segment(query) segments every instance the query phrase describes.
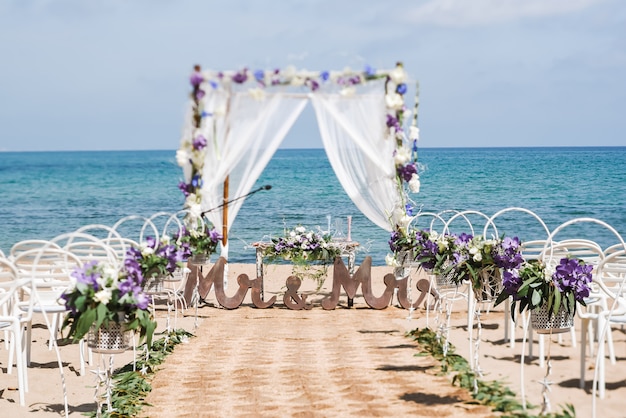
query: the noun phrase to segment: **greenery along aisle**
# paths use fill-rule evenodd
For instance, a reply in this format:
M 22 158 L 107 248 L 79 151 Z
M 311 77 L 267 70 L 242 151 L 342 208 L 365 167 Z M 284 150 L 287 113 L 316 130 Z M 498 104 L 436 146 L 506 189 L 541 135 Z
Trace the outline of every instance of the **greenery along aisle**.
M 478 403 L 492 407 L 494 411 L 502 413 L 501 417 L 520 418 L 533 418 L 538 416 L 523 408 L 522 404 L 517 401 L 515 393 L 498 381 L 485 382 L 477 379 L 467 360 L 455 353 L 455 347 L 449 343 L 445 354 L 441 339 L 435 332 L 427 328 L 411 330 L 407 336 L 417 341 L 421 350 L 418 356 L 430 355 L 436 360 L 440 362 L 440 372 L 445 375 L 453 373 L 452 384 L 457 385 L 471 392 L 472 396 Z M 573 405 L 566 404 L 560 412 L 544 414 L 540 417 L 555 418 L 572 418 L 576 416 Z M 478 391 L 474 393 L 474 383 L 478 381 Z M 526 407 L 534 410 L 533 406 Z

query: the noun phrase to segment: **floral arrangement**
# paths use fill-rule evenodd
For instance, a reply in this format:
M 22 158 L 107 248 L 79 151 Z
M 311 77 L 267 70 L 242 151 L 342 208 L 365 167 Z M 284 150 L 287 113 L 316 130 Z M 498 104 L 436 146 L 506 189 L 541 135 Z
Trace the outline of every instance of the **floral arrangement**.
M 336 86 L 340 88 L 340 94 L 346 96 L 354 94 L 356 86 L 371 80 L 385 79 L 385 94 L 386 114 L 380 116 L 385 118 L 387 131 L 383 134 L 396 143 L 393 155 L 397 185 L 400 193 L 401 201 L 390 216 L 393 230 L 397 230 L 406 226 L 412 215 L 412 206 L 408 198 L 408 193 L 418 193 L 420 188 L 418 153 L 419 130 L 417 126 L 418 105 L 417 92 L 413 111 L 407 109 L 404 98 L 408 90 L 407 82 L 408 77 L 402 63 L 397 63 L 394 69 L 383 71 L 367 66 L 361 71 L 355 71 L 348 68 L 341 71 L 317 71 L 297 70 L 293 67 L 267 70 L 244 68 L 238 71 L 204 71 L 197 64 L 189 79 L 191 86 L 191 119 L 183 133 L 180 147 L 176 154 L 177 163 L 183 169 L 184 179 L 178 186 L 185 196 L 184 208 L 190 211 L 195 218 L 199 217 L 202 200 L 201 192 L 207 141 L 206 130 L 216 121 L 216 117 L 223 116 L 227 110 L 220 108 L 205 108 L 204 98 L 209 90 L 228 89 L 232 85 L 248 86 L 250 95 L 259 101 L 264 99 L 266 89 L 271 86 L 289 86 L 298 87 L 314 92 L 326 86 Z M 405 123 L 413 112 L 410 127 Z
M 75 269 L 71 274 L 73 284 L 61 294 L 61 299 L 69 311 L 62 324 L 63 329 L 69 328 L 68 338 L 78 341 L 84 337 L 92 326 L 98 328 L 102 325 L 107 326 L 110 322 L 124 323 L 127 330 L 139 330 L 141 340 L 146 339 L 146 343 L 150 347 L 156 324 L 148 308 L 150 300 L 141 287 L 144 280 L 140 269 L 133 263 L 125 263 L 121 270 L 110 266 L 93 261 Z
M 203 222 L 199 222 L 197 228 L 189 228 L 184 227 L 176 237 L 182 247 L 186 249 L 185 256 L 194 255 L 206 255 L 208 256 L 216 252 L 218 244 L 223 238 L 216 228 L 212 227 Z
M 566 257 L 561 259 L 552 271 L 540 260 L 531 260 L 523 263 L 519 268 L 506 270 L 503 274 L 503 289 L 496 301 L 496 305 L 512 296 L 512 303 L 511 316 L 515 320 L 515 308 L 518 303 L 520 313 L 526 309 L 531 310 L 547 304 L 549 317 L 557 312 L 564 305 L 568 313 L 575 313 L 576 303 L 586 306 L 584 299 L 589 296 L 593 265 L 588 265 L 582 260 L 576 258 Z
M 286 260 L 292 262 L 294 266 L 293 274 L 301 278 L 306 277 L 312 278 L 318 281 L 319 288 L 323 282 L 321 279 L 326 273 L 327 265 L 333 262 L 336 256 L 341 255 L 342 249 L 340 246 L 332 242 L 332 237 L 328 234 L 319 233 L 311 230 L 307 230 L 304 226 L 298 226 L 291 230 L 286 230 L 283 236 L 272 238 L 271 245 L 267 246 L 263 251 L 263 255 L 270 261 L 281 260 Z M 313 262 L 317 262 L 321 263 L 322 269 L 317 272 L 311 272 L 310 268 Z
M 186 247 L 179 247 L 171 242 L 169 236 L 164 236 L 159 242 L 153 237 L 147 237 L 145 241 L 140 244 L 140 248 L 132 247 L 127 250 L 125 262 L 127 266 L 131 265 L 135 268 L 139 268 L 143 278 L 160 277 L 170 275 L 178 268 L 183 266 L 182 260 L 188 251 Z

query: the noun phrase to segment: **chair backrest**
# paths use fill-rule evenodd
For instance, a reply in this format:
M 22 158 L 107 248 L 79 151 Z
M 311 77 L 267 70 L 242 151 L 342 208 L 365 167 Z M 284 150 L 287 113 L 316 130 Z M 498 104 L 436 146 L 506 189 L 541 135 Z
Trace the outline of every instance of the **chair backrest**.
M 28 279 L 32 281 L 41 299 L 47 301 L 56 300 L 61 294 L 71 283 L 71 274 L 75 269 L 83 264 L 81 260 L 75 255 L 64 249 L 50 247 L 52 248 L 43 248 L 25 251 L 17 255 L 13 263 L 18 270 L 19 278 Z
M 606 287 L 616 294 L 622 286 L 622 283 L 626 281 L 626 250 L 622 250 L 620 251 L 616 251 L 610 254 L 599 263 L 596 272 L 597 280 L 602 282 Z M 626 292 L 626 285 L 625 288 L 621 290 Z
M 48 240 L 30 239 L 26 239 L 28 240 L 23 240 L 16 243 L 11 247 L 9 255 L 9 259 L 14 259 L 20 254 L 26 251 L 35 250 L 43 248 L 60 248 L 60 246 Z
M 553 265 L 559 264 L 560 259 L 568 256 L 577 258 L 583 260 L 586 264 L 590 264 L 597 266 L 604 258 L 604 253 L 600 245 L 593 241 L 584 239 L 568 239 L 547 245 L 542 255 L 543 260 Z
M 22 292 L 32 293 L 32 288 L 33 284 L 32 280 L 26 279 L 20 279 L 18 270 L 14 264 L 6 258 L 0 258 L 0 323 L 3 317 L 7 319 L 12 319 L 19 314 L 19 320 L 24 321 L 29 321 L 32 317 L 34 301 L 31 297 L 30 300 L 19 313 L 15 308 L 20 300 L 20 296 Z
M 532 240 L 530 241 L 522 242 L 521 246 L 522 254 L 524 260 L 537 260 L 541 258 L 546 244 L 546 240 Z
M 68 234 L 63 234 L 53 239 L 52 241 L 62 246 L 62 248 L 72 253 L 78 257 L 83 264 L 92 261 L 102 262 L 114 267 L 118 267 L 121 263 L 121 259 L 117 257 L 115 250 L 106 244 L 106 238 L 102 239 L 92 235 L 76 231 Z

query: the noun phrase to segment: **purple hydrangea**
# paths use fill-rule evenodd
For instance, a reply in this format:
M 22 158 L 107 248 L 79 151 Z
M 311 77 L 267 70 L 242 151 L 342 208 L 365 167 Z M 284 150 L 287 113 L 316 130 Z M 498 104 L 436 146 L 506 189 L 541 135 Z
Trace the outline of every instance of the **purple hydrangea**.
M 201 150 L 206 147 L 207 143 L 206 139 L 203 135 L 199 135 L 193 140 L 192 145 L 194 150 Z

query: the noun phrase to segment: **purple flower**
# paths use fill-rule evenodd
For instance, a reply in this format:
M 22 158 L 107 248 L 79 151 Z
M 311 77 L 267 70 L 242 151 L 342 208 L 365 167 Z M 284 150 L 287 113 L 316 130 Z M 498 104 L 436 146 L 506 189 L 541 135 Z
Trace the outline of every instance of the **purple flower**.
M 312 91 L 316 91 L 318 90 L 320 86 L 318 82 L 314 80 L 310 79 L 309 78 L 308 83 Z
M 320 73 L 320 77 L 323 81 L 327 81 L 328 80 L 330 75 L 329 72 L 330 71 L 323 71 Z
M 390 114 L 387 114 L 387 119 L 386 124 L 388 128 L 394 127 L 397 129 L 396 130 L 400 128 L 400 126 L 397 118 Z
M 364 72 L 368 77 L 372 77 L 376 75 L 376 70 L 372 67 L 370 65 L 366 65 L 364 71 Z
M 555 287 L 562 293 L 573 293 L 576 301 L 583 302 L 584 298 L 589 296 L 590 286 L 592 279 L 592 265 L 587 265 L 581 260 L 573 258 L 563 258 L 556 267 L 552 277 Z
M 204 136 L 200 134 L 194 139 L 192 145 L 195 150 L 200 150 L 207 146 L 207 141 L 204 137 Z
M 399 176 L 403 178 L 404 181 L 408 182 L 412 179 L 413 175 L 413 174 L 417 174 L 417 167 L 415 163 L 409 163 L 409 164 L 397 168 L 397 172 Z
M 136 306 L 140 309 L 145 310 L 148 306 L 150 301 L 146 294 L 142 292 L 140 288 L 134 292 L 134 296 L 137 302 Z
M 408 203 L 405 206 L 405 210 L 407 215 L 409 216 L 413 216 L 413 209 L 414 209 L 412 205 Z
M 205 95 L 205 91 L 199 88 L 195 90 L 195 96 L 196 100 L 201 100 Z
M 223 239 L 223 236 L 216 230 L 218 229 L 213 228 L 213 229 L 209 231 L 209 236 L 212 241 L 216 243 Z
M 264 79 L 264 71 L 262 70 L 257 70 L 254 72 L 254 76 L 257 81 L 263 83 Z
M 405 83 L 401 83 L 403 84 L 399 84 L 396 88 L 396 91 L 398 94 L 403 95 L 407 92 L 407 87 Z
M 196 88 L 204 81 L 204 77 L 202 75 L 200 71 L 194 71 L 190 77 L 190 82 L 193 87 Z
M 517 300 L 518 296 L 517 297 L 517 292 L 519 288 L 522 284 L 522 280 L 519 276 L 519 270 L 503 270 L 502 277 L 503 287 L 506 293 L 513 296 L 514 300 Z
M 188 186 L 186 183 L 181 181 L 178 186 L 178 187 L 182 192 L 185 196 L 185 197 L 189 196 L 190 192 L 189 194 Z
M 245 69 L 240 72 L 238 72 L 232 77 L 232 81 L 236 83 L 241 84 L 247 81 L 248 76 L 247 75 L 247 70 Z

